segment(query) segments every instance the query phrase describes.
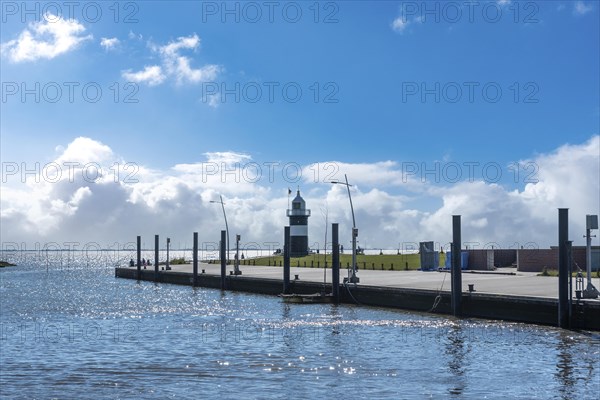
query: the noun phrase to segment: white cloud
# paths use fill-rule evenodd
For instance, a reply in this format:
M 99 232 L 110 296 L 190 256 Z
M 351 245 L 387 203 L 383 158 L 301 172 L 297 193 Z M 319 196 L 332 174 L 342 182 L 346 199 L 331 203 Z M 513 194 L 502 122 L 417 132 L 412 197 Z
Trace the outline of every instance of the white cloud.
M 9 59 L 14 62 L 34 61 L 40 59 L 51 59 L 75 49 L 84 41 L 92 39 L 92 35 L 84 35 L 86 28 L 75 19 L 66 20 L 51 14 L 46 14 L 41 21 L 30 23 L 28 27 L 22 31 L 18 38 L 2 44 L 2 54 L 7 54 Z
M 158 54 L 161 60 L 162 67 L 157 66 L 147 67 L 142 71 L 132 73 L 130 69 L 122 73 L 123 77 L 127 79 L 126 75 L 130 77 L 141 77 L 137 82 L 146 82 L 150 85 L 156 85 L 164 82 L 167 77 L 172 77 L 179 86 L 186 83 L 196 84 L 202 82 L 211 81 L 216 78 L 221 69 L 218 65 L 210 64 L 204 66 L 200 68 L 193 68 L 189 57 L 181 55 L 180 52 L 186 50 L 196 51 L 200 44 L 200 38 L 196 34 L 186 37 L 180 37 L 163 46 L 151 45 L 152 51 Z M 155 78 L 158 74 L 160 69 L 160 79 Z M 148 78 L 149 76 L 155 79 Z
M 179 56 L 179 51 L 183 49 L 188 49 L 195 50 L 200 44 L 200 38 L 195 34 L 188 37 L 180 37 L 166 45 L 158 47 L 158 51 L 167 57 L 171 58 L 175 58 Z
M 161 67 L 156 65 L 152 66 L 146 66 L 143 70 L 136 72 L 131 72 L 131 70 L 123 71 L 121 76 L 129 82 L 145 83 L 151 86 L 155 86 L 161 84 L 166 78 L 162 71 Z
M 215 108 L 217 108 L 220 104 L 220 96 L 216 94 L 207 94 L 205 97 L 205 101 L 207 101 L 209 106 Z
M 17 187 L 3 185 L 0 207 L 0 230 L 4 241 L 98 241 L 102 242 L 131 241 L 140 231 L 167 234 L 175 240 L 190 243 L 191 232 L 199 231 L 201 241 L 215 241 L 222 226 L 221 208 L 209 202 L 222 194 L 225 200 L 230 228 L 249 242 L 281 241 L 283 227 L 286 223 L 287 187 L 296 184 L 281 179 L 281 166 L 272 174 L 263 166 L 263 177 L 252 183 L 248 165 L 257 162 L 248 154 L 230 151 L 204 153 L 202 162 L 175 165 L 165 170 L 155 170 L 139 165 L 132 183 L 114 179 L 114 165 L 125 163 L 109 146 L 89 138 L 79 137 L 64 147 L 56 147 L 60 153 L 54 160 L 57 164 L 76 163 L 72 176 L 64 172 L 59 180 L 35 182 L 33 178 Z M 598 214 L 600 201 L 600 136 L 594 136 L 585 143 L 564 145 L 553 151 L 521 162 L 538 165 L 537 181 L 514 189 L 480 180 L 472 182 L 465 180 L 452 185 L 403 181 L 402 164 L 392 161 L 359 164 L 337 163 L 336 179 L 343 179 L 344 172 L 349 175 L 361 247 L 394 248 L 424 240 L 432 240 L 443 245 L 451 240 L 451 215 L 462 215 L 462 239 L 475 247 L 494 242 L 503 248 L 535 243 L 544 248 L 556 244 L 557 208 L 569 207 L 571 237 L 576 244 L 583 244 L 582 236 L 585 228 L 585 214 Z M 303 166 L 304 182 L 299 182 L 302 194 L 312 212 L 309 227 L 311 243 L 323 241 L 324 217 L 319 210 L 328 208 L 330 222 L 340 222 L 341 239 L 345 246 L 349 241 L 351 218 L 346 187 L 324 183 L 326 175 L 334 170 L 323 167 L 335 163 L 320 163 Z M 99 178 L 91 181 L 83 176 L 84 165 L 99 165 L 103 172 Z M 320 165 L 318 182 L 313 178 L 316 165 Z
M 593 10 L 593 6 L 591 4 L 589 5 L 584 2 L 585 1 L 576 1 L 574 4 L 574 13 L 577 15 L 584 15 L 592 11 Z
M 499 4 L 501 6 L 509 5 L 511 2 L 511 0 L 497 0 L 497 4 Z
M 143 39 L 143 35 L 141 34 L 137 34 L 130 30 L 128 34 L 128 38 L 132 40 L 141 40 Z
M 106 49 L 104 50 L 111 50 L 115 48 L 120 44 L 120 40 L 116 37 L 112 38 L 106 38 L 102 37 L 101 40 L 100 45 Z
M 391 26 L 394 31 L 399 33 L 403 33 L 408 26 L 410 22 L 403 16 L 399 16 L 392 22 Z
M 222 163 L 229 165 L 233 165 L 236 163 L 241 163 L 250 161 L 252 158 L 250 155 L 242 153 L 238 153 L 230 151 L 225 152 L 208 152 L 204 153 L 205 157 L 207 158 L 207 162 Z

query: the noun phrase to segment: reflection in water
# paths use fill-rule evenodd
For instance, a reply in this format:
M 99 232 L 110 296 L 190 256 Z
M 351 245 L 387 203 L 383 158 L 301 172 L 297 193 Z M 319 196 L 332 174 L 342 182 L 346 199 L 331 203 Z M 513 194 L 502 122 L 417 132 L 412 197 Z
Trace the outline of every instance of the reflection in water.
M 449 393 L 453 395 L 460 395 L 466 390 L 466 381 L 465 374 L 466 370 L 465 365 L 465 357 L 468 350 L 465 343 L 465 337 L 462 326 L 460 322 L 450 326 L 447 337 L 445 353 L 449 358 L 448 363 L 448 368 L 453 378 L 453 381 Z
M 560 383 L 560 392 L 562 398 L 568 398 L 572 387 L 575 383 L 573 375 L 573 358 L 572 339 L 569 337 L 568 332 L 563 333 L 561 332 L 558 339 L 557 348 L 558 353 L 557 355 L 556 374 L 557 379 Z
M 557 351 L 557 359 L 555 376 L 559 384 L 559 390 L 561 398 L 566 399 L 571 399 L 576 386 L 596 386 L 596 396 L 600 390 L 600 382 L 597 377 L 594 377 L 594 373 L 600 366 L 600 354 L 597 346 L 594 352 L 589 351 L 589 347 L 581 342 L 581 337 L 573 332 L 565 331 L 560 331 L 556 347 Z
M 0 270 L 0 346 L 2 355 L 1 394 L 7 398 L 86 398 L 93 391 L 97 398 L 184 398 L 200 393 L 207 398 L 283 398 L 287 396 L 309 398 L 487 398 L 598 398 L 600 375 L 600 338 L 552 328 L 496 321 L 458 320 L 441 316 L 359 306 L 322 304 L 306 305 L 287 304 L 271 296 L 267 296 L 122 279 L 116 279 L 109 260 L 85 263 L 65 258 L 62 262 L 46 271 L 45 262 Z

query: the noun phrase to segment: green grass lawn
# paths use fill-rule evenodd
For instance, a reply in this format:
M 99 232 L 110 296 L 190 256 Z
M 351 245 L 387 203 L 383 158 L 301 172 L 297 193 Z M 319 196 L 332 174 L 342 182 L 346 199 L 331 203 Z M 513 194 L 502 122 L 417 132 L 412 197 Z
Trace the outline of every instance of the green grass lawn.
M 420 268 L 420 259 L 419 254 L 395 255 L 383 254 L 385 255 L 357 255 L 357 264 L 359 269 L 378 270 L 416 270 Z M 322 254 L 311 254 L 307 256 L 291 259 L 291 267 L 322 268 L 327 261 L 327 267 L 331 268 L 331 253 L 326 257 Z M 283 256 L 279 256 L 261 257 L 249 259 L 241 260 L 241 265 L 253 265 L 276 266 L 283 265 Z M 351 254 L 346 253 L 340 255 L 340 262 L 343 269 L 349 266 L 352 258 Z M 440 265 L 444 265 L 445 261 L 445 254 L 440 254 Z
M 550 276 L 555 277 L 559 276 L 559 274 L 558 270 L 551 269 L 538 273 L 537 276 Z M 591 273 L 592 278 L 600 278 L 600 270 Z M 587 273 L 585 271 L 581 273 L 583 277 L 586 278 Z M 577 276 L 577 272 L 572 272 L 572 277 L 576 277 Z

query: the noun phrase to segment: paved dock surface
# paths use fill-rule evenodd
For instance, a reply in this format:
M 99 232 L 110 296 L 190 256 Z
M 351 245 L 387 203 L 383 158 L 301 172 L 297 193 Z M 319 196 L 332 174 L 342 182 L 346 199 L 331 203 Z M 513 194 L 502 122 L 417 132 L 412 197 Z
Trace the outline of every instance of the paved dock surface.
M 558 277 L 551 277 L 537 276 L 537 273 L 517 272 L 515 268 L 502 268 L 494 272 L 480 271 L 473 273 L 469 271 L 463 271 L 462 278 L 463 291 L 467 293 L 469 284 L 473 284 L 476 292 L 480 293 L 516 296 L 527 296 L 547 298 L 558 298 Z M 450 291 L 450 273 L 446 272 L 358 270 L 361 285 L 394 288 L 405 288 Z M 255 266 L 247 266 L 241 265 L 242 277 L 249 277 L 281 280 L 283 275 L 283 267 Z M 301 281 L 316 282 L 323 282 L 324 272 L 323 268 L 313 268 L 291 267 L 291 280 L 296 274 Z M 199 263 L 198 270 L 200 276 L 203 268 L 206 274 L 215 275 L 220 275 L 220 264 L 213 264 Z M 172 270 L 163 272 L 181 272 L 192 273 L 192 264 L 183 264 L 181 265 L 172 265 Z M 340 281 L 347 275 L 347 269 L 340 269 Z M 598 289 L 600 286 L 600 278 L 595 278 L 591 281 Z M 326 274 L 328 283 L 331 283 L 331 271 L 329 268 Z M 227 275 L 233 270 L 233 265 L 227 265 Z M 147 270 L 153 270 L 155 266 L 149 266 Z M 584 278 L 584 287 L 588 284 Z M 572 284 L 575 286 L 575 277 Z

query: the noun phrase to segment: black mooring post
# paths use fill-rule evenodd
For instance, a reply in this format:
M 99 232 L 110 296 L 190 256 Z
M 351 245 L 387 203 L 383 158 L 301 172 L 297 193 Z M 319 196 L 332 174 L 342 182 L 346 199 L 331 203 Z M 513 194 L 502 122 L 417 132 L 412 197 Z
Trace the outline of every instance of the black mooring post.
M 568 254 L 568 209 L 564 208 L 559 208 L 559 230 L 558 235 L 559 257 L 559 262 L 558 293 L 559 297 L 558 308 L 558 326 L 562 328 L 567 328 L 570 326 L 569 321 L 569 307 L 568 284 L 569 273 L 568 268 L 569 263 Z
M 193 236 L 193 287 L 197 286 L 198 280 L 198 233 L 194 231 Z
M 461 300 L 462 302 L 462 288 L 461 263 L 462 258 L 461 251 L 461 215 L 453 215 L 452 219 L 453 223 L 453 237 L 451 271 L 451 305 L 453 316 L 460 316 L 462 307 Z
M 332 247 L 333 245 L 332 254 L 332 295 L 335 302 L 337 305 L 339 302 L 339 292 L 340 270 L 339 255 L 340 255 L 338 223 L 332 223 Z
M 290 290 L 290 227 L 286 226 L 284 229 L 284 244 L 283 255 L 284 259 L 283 268 L 283 293 L 288 294 Z
M 138 280 L 141 279 L 141 236 L 137 236 L 136 244 L 137 258 L 137 278 Z
M 226 288 L 226 252 L 226 231 L 222 230 L 221 232 L 220 249 L 221 275 L 221 290 L 225 290 Z
M 154 264 L 154 278 L 155 282 L 159 280 L 159 235 L 155 235 L 154 253 L 155 257 Z
M 568 310 L 569 310 L 568 314 L 569 328 L 571 328 L 573 319 L 572 318 L 572 307 L 573 301 L 572 303 L 573 288 L 572 275 L 573 271 L 572 266 L 572 241 L 568 240 L 567 243 L 567 248 L 568 272 L 569 279 L 568 290 Z

